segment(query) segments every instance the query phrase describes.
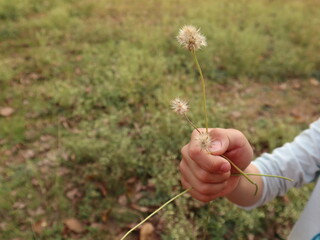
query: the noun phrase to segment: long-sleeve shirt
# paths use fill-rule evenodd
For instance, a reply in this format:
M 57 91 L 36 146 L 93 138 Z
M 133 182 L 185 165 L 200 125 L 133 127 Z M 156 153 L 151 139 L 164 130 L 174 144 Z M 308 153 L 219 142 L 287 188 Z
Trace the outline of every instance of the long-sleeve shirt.
M 288 177 L 294 179 L 293 183 L 282 179 L 263 177 L 263 190 L 261 199 L 257 203 L 252 206 L 245 208 L 249 210 L 259 206 L 273 199 L 279 195 L 285 195 L 288 190 L 293 187 L 300 187 L 305 184 L 314 181 L 316 181 L 320 172 L 320 118 L 318 120 L 312 123 L 308 129 L 304 131 L 295 138 L 293 142 L 287 143 L 281 147 L 274 150 L 271 154 L 265 153 L 252 162 L 259 170 L 263 174 L 278 175 Z M 288 239 L 293 240 L 320 240 L 320 181 L 319 179 L 306 206 L 299 219 L 296 223 Z

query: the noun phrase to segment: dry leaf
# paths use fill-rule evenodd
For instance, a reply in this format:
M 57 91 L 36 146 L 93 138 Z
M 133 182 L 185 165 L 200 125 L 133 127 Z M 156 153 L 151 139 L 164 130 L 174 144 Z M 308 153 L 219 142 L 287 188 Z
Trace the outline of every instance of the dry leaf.
M 64 220 L 64 223 L 66 227 L 70 230 L 75 233 L 81 233 L 85 232 L 85 228 L 83 224 L 78 220 L 74 218 L 71 218 Z
M 0 139 L 0 145 L 6 144 L 7 142 L 7 140 L 5 139 Z
M 32 227 L 33 231 L 38 234 L 41 234 L 43 231 L 48 225 L 47 221 L 43 219 L 44 220 L 41 220 L 33 224 Z
M 294 119 L 298 122 L 304 122 L 305 118 L 305 114 L 300 111 L 302 110 L 296 109 L 292 109 L 290 113 L 290 115 L 294 117 Z
M 232 118 L 237 119 L 239 119 L 242 115 L 243 114 L 239 111 L 232 111 L 230 114 Z
M 254 234 L 251 234 L 251 233 L 247 235 L 247 239 L 250 240 L 254 240 L 255 238 Z
M 150 223 L 146 223 L 142 225 L 140 231 L 140 240 L 151 240 L 153 239 L 152 234 L 153 236 L 154 229 L 153 225 Z
M 90 227 L 98 230 L 103 231 L 108 230 L 107 225 L 100 223 L 91 223 Z
M 82 195 L 78 188 L 74 188 L 70 190 L 66 193 L 67 198 L 71 200 L 75 200 L 79 198 L 81 198 Z
M 1 108 L 0 111 L 0 116 L 7 117 L 11 116 L 14 112 L 14 109 L 10 107 L 3 107 L 5 108 Z
M 149 179 L 147 184 L 144 189 L 145 190 L 150 191 L 154 191 L 156 187 L 156 186 L 153 180 L 151 179 Z
M 38 208 L 34 210 L 28 209 L 27 211 L 29 215 L 33 217 L 38 216 L 45 214 L 45 210 L 40 206 Z
M 22 209 L 26 207 L 26 204 L 22 202 L 16 202 L 13 204 L 13 208 L 18 209 Z
M 283 83 L 279 85 L 279 89 L 282 90 L 286 90 L 288 86 L 287 87 L 287 83 Z
M 319 86 L 320 85 L 319 81 L 315 78 L 310 78 L 312 79 L 309 79 L 310 84 L 314 86 Z
M 138 204 L 131 204 L 131 206 L 132 208 L 141 212 L 149 212 L 149 208 L 142 206 L 136 205 Z
M 102 222 L 106 223 L 109 219 L 109 214 L 110 216 L 111 209 L 110 208 L 106 210 L 101 213 L 100 217 L 102 221 Z
M 297 81 L 293 81 L 292 86 L 294 89 L 300 89 L 301 88 L 301 84 Z
M 122 195 L 120 195 L 118 199 L 118 203 L 123 206 L 127 205 L 128 201 L 126 195 L 124 194 Z
M 104 184 L 100 182 L 97 182 L 95 183 L 96 185 L 100 191 L 103 197 L 106 197 L 107 195 L 107 190 Z
M 35 155 L 34 151 L 30 149 L 22 151 L 21 150 L 21 154 L 24 159 L 30 159 L 34 157 Z
M 0 229 L 1 231 L 5 231 L 7 226 L 7 223 L 3 222 L 0 222 Z

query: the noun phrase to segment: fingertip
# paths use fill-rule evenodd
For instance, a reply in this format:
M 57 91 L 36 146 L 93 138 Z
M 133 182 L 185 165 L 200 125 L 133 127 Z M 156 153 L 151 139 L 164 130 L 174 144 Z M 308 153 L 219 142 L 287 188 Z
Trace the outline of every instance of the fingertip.
M 211 144 L 210 150 L 209 148 L 210 153 L 216 154 L 220 154 L 218 153 L 221 152 L 222 148 L 222 142 L 219 140 L 213 140 Z
M 231 170 L 231 166 L 229 162 L 226 162 L 222 163 L 219 169 L 219 172 L 224 173 L 226 173 L 230 171 Z
M 210 150 L 212 154 L 216 155 L 220 155 L 224 153 L 227 149 L 229 144 L 228 139 L 228 138 L 224 132 L 224 130 L 222 129 L 217 128 L 213 129 L 209 132 L 210 136 L 212 139 L 212 144 Z

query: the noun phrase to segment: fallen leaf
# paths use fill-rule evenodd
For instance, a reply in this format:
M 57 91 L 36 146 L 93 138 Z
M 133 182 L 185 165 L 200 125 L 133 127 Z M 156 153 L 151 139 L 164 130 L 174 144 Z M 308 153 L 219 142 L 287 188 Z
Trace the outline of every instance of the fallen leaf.
M 136 182 L 137 180 L 137 178 L 136 177 L 132 177 L 126 181 L 127 184 L 131 184 Z
M 147 189 L 150 190 L 155 190 L 156 187 L 154 186 L 156 186 L 154 181 L 151 179 L 149 179 L 147 185 Z
M 109 216 L 111 211 L 111 209 L 108 209 L 104 211 L 101 213 L 101 219 L 103 222 L 107 222 L 109 220 Z
M 57 176 L 63 176 L 68 174 L 69 172 L 70 174 L 70 170 L 68 168 L 64 167 L 59 167 L 56 171 Z
M 82 195 L 78 188 L 74 188 L 70 190 L 66 193 L 67 198 L 71 200 L 75 200 L 79 198 L 81 198 Z
M 135 177 L 133 177 L 129 179 L 126 182 L 127 194 L 130 198 L 135 196 L 138 192 L 140 192 L 143 186 L 141 182 Z
M 92 223 L 91 222 L 90 227 L 101 231 L 104 231 L 108 229 L 107 226 L 107 225 L 100 223 Z
M 18 209 L 22 209 L 26 207 L 26 204 L 22 202 L 16 202 L 13 204 L 13 208 Z
M 144 195 L 142 192 L 138 192 L 137 195 L 136 193 L 132 199 L 133 202 L 135 203 L 143 197 Z
M 279 89 L 282 90 L 286 90 L 288 86 L 287 87 L 287 83 L 283 83 L 279 85 Z
M 83 224 L 78 220 L 74 218 L 71 218 L 64 220 L 64 223 L 67 228 L 71 231 L 75 233 L 81 233 L 85 232 L 85 228 Z
M 154 229 L 153 225 L 150 223 L 146 223 L 142 225 L 140 231 L 140 240 L 151 240 L 153 239 L 152 234 L 153 236 Z
M 40 75 L 36 73 L 31 73 L 28 77 L 33 80 L 36 80 L 40 78 Z
M 43 219 L 33 224 L 32 227 L 33 231 L 38 234 L 41 234 L 46 227 L 48 227 L 48 224 L 46 220 Z
M 254 234 L 249 233 L 247 236 L 247 239 L 250 240 L 254 240 L 255 238 Z
M 21 150 L 21 154 L 24 159 L 32 159 L 35 155 L 34 151 L 30 149 L 22 151 Z
M 300 89 L 301 88 L 301 84 L 297 81 L 293 81 L 292 86 L 294 89 Z
M 128 201 L 126 196 L 127 195 L 123 194 L 121 195 L 120 195 L 118 199 L 118 203 L 123 206 L 127 205 Z
M 95 183 L 96 185 L 100 191 L 103 197 L 106 197 L 107 195 L 107 190 L 104 184 L 100 182 L 97 182 Z
M 132 208 L 141 212 L 149 212 L 149 208 L 142 206 L 136 205 L 138 204 L 131 204 L 131 206 Z
M 14 109 L 10 107 L 3 107 L 5 108 L 1 108 L 0 111 L 0 116 L 7 117 L 11 116 L 14 112 Z
M 45 214 L 45 210 L 40 206 L 36 209 L 34 210 L 29 209 L 28 212 L 29 215 L 33 217 Z
M 0 229 L 1 231 L 5 231 L 7 226 L 7 224 L 3 222 L 0 222 Z
M 290 115 L 294 117 L 294 119 L 298 122 L 304 122 L 305 118 L 305 114 L 300 111 L 302 110 L 296 109 L 292 109 L 290 113 Z
M 230 114 L 232 118 L 237 119 L 241 117 L 242 115 L 243 114 L 239 111 L 232 111 Z
M 320 85 L 319 81 L 315 78 L 310 78 L 312 79 L 309 79 L 310 84 L 314 86 L 319 86 Z

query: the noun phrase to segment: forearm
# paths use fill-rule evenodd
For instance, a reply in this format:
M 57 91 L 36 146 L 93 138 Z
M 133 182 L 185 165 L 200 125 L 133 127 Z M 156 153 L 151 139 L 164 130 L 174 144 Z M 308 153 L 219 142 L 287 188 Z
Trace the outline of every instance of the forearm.
M 260 176 L 254 176 L 250 175 L 249 177 L 255 182 L 257 183 L 258 187 L 258 191 L 256 195 L 254 195 L 255 189 L 256 189 L 255 185 L 249 182 L 248 180 L 241 176 L 238 184 L 234 191 L 233 191 L 229 194 L 226 196 L 228 200 L 236 204 L 244 207 L 253 205 L 261 198 L 263 189 L 263 184 L 262 177 Z M 251 164 L 243 171 L 246 173 L 251 173 L 258 174 L 260 173 L 257 167 L 256 167 L 252 164 Z

